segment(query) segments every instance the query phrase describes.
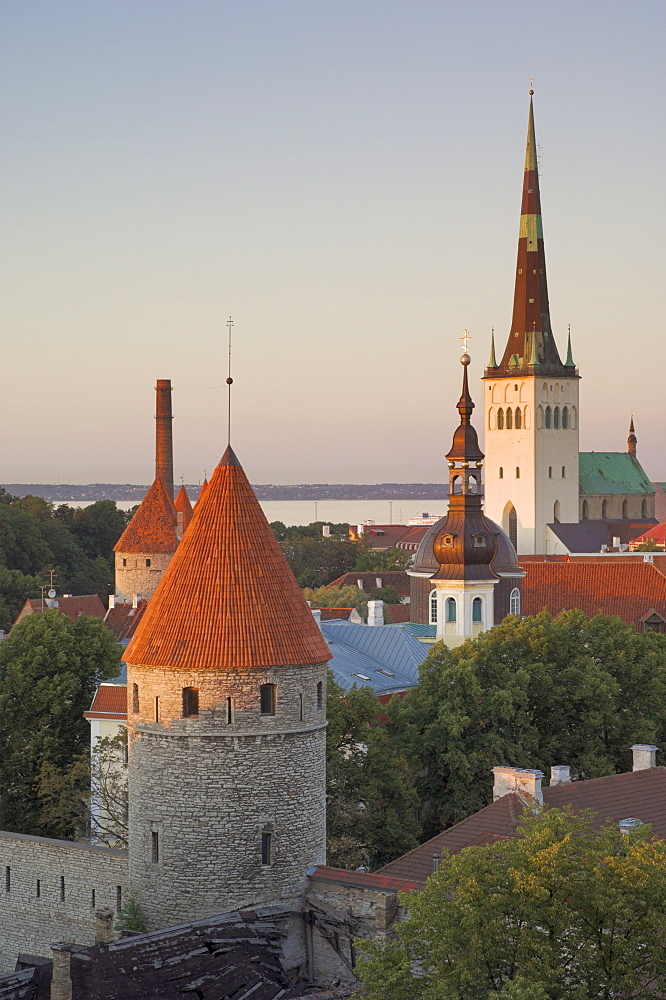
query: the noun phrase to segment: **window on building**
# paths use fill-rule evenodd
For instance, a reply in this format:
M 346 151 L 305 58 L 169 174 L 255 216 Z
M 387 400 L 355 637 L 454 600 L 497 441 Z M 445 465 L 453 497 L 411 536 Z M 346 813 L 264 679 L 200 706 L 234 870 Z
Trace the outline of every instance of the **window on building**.
M 160 859 L 159 848 L 159 831 L 151 831 L 151 864 L 158 864 Z
M 602 500 L 601 510 L 601 514 L 602 518 L 606 518 L 607 516 L 607 510 L 608 506 L 606 498 Z
M 521 608 L 521 597 L 519 588 L 513 588 L 510 595 L 510 607 L 509 612 L 510 614 L 519 616 Z
M 139 691 L 138 684 L 133 683 L 132 688 L 132 710 L 134 714 L 138 714 L 139 710 Z
M 499 467 L 499 479 L 503 479 L 503 467 Z
M 319 681 L 317 684 L 317 710 L 320 711 L 323 709 L 323 682 Z
M 516 467 L 515 472 L 515 478 L 518 479 L 520 478 L 520 468 L 518 467 Z
M 91 909 L 95 910 L 96 906 L 96 894 L 95 889 L 91 889 Z
M 544 424 L 545 428 L 550 428 L 552 421 L 552 412 L 550 406 L 547 406 L 545 410 L 544 420 Z
M 36 898 L 40 898 L 41 896 L 41 880 L 37 878 L 36 883 Z
M 522 429 L 522 416 L 520 408 L 517 407 L 515 411 L 515 429 Z
M 125 567 L 127 566 L 127 560 L 128 559 L 124 558 L 122 560 L 122 566 Z
M 556 406 L 554 410 L 553 417 L 553 427 L 558 430 L 560 426 L 560 409 Z
M 60 901 L 65 901 L 65 877 L 61 875 L 60 880 L 60 891 L 59 895 Z
M 262 866 L 266 867 L 271 865 L 272 843 L 272 832 L 262 832 L 261 837 L 261 862 Z
M 145 562 L 146 567 L 150 567 L 151 565 L 151 559 L 146 557 Z
M 460 495 L 462 492 L 462 478 L 459 474 L 454 476 L 451 481 L 451 493 L 455 495 Z
M 472 623 L 482 623 L 483 619 L 482 614 L 483 609 L 482 606 L 482 599 L 479 597 L 475 597 L 472 602 Z
M 299 721 L 303 721 L 303 713 L 304 709 L 303 702 L 303 694 L 299 692 Z
M 504 413 L 503 408 L 500 407 L 497 414 L 497 429 L 504 429 Z
M 506 411 L 506 429 L 513 429 L 513 411 L 509 406 Z
M 429 609 L 430 607 L 429 618 L 430 624 L 437 624 L 438 618 L 438 613 L 437 594 L 436 589 L 430 592 L 429 601 Z
M 116 888 L 116 912 L 120 912 L 122 908 L 122 887 L 118 885 Z
M 5 866 L 5 892 L 8 893 L 11 891 L 11 870 L 10 866 Z
M 553 475 L 552 476 L 553 472 L 552 467 L 549 467 L 548 472 L 548 477 L 552 479 Z
M 622 502 L 622 518 L 625 519 L 628 517 L 628 503 L 626 499 Z
M 553 513 L 553 518 L 554 522 L 559 523 L 560 521 L 560 504 L 557 499 L 554 504 Z
M 561 476 L 562 478 L 566 478 L 566 467 L 564 466 L 562 466 L 561 471 Z
M 233 710 L 232 701 L 231 697 L 227 697 L 226 702 L 226 720 L 227 724 L 231 724 L 233 721 Z
M 157 724 L 160 720 L 159 701 L 159 696 L 155 696 L 154 701 L 154 720 Z
M 589 505 L 587 500 L 584 500 L 582 506 L 582 519 L 588 519 L 589 515 Z
M 446 621 L 450 623 L 455 623 L 457 620 L 457 607 L 456 600 L 450 596 L 446 601 Z
M 518 525 L 516 509 L 512 506 L 508 516 L 508 532 L 509 538 L 514 547 L 517 549 Z
M 275 715 L 276 711 L 276 685 L 272 684 L 265 684 L 260 686 L 260 715 Z
M 569 425 L 569 411 L 567 406 L 564 406 L 562 412 L 562 428 L 567 429 Z
M 199 713 L 199 693 L 198 689 L 191 687 L 182 688 L 182 712 L 183 718 L 196 717 Z
M 647 500 L 643 498 L 641 506 L 641 515 L 644 519 L 648 516 L 647 507 Z

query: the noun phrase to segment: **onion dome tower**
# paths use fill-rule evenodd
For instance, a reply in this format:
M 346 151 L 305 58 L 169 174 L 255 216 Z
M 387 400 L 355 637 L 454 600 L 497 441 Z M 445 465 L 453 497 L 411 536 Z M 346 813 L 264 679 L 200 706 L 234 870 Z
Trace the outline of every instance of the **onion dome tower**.
M 149 928 L 165 926 L 248 905 L 281 902 L 298 903 L 306 887 L 308 865 L 325 862 L 325 786 L 326 666 L 330 653 L 234 452 L 228 447 L 128 648 L 129 809 L 129 878 Z
M 452 647 L 491 627 L 510 613 L 519 614 L 523 572 L 519 567 L 515 550 L 506 534 L 484 515 L 482 470 L 484 458 L 471 417 L 474 404 L 469 393 L 467 370 L 471 359 L 465 351 L 460 360 L 463 367 L 462 395 L 457 405 L 461 422 L 454 434 L 452 446 L 447 455 L 449 474 L 449 512 L 431 527 L 420 543 L 413 564 L 407 571 L 411 577 L 411 621 L 437 626 L 437 637 Z
M 548 522 L 579 522 L 578 420 L 579 406 L 579 376 L 573 360 L 569 337 L 566 361 L 561 360 L 551 328 L 541 210 L 532 95 L 531 89 L 512 320 L 509 336 L 501 360 L 497 364 L 493 337 L 489 364 L 484 375 L 485 386 L 484 397 L 486 465 L 486 510 L 503 527 L 520 554 L 547 553 L 549 544 Z
M 117 601 L 131 601 L 135 595 L 147 600 L 152 597 L 178 545 L 176 509 L 165 488 L 162 480 L 158 477 L 154 481 L 124 532 L 114 547 L 115 559 L 115 588 Z
M 193 515 L 193 509 L 187 492 L 184 485 L 181 485 L 174 501 L 174 504 L 177 514 L 182 516 L 182 533 L 188 527 Z

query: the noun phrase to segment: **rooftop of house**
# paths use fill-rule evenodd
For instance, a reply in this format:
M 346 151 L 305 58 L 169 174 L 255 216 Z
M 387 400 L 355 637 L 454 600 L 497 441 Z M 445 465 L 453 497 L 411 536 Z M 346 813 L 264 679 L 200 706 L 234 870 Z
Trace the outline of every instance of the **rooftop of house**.
M 174 553 L 178 545 L 176 530 L 176 510 L 160 478 L 156 478 L 138 508 L 127 527 L 114 547 L 114 552 L 141 553 Z
M 127 719 L 127 690 L 126 683 L 115 683 L 103 682 L 98 688 L 89 710 L 83 713 L 85 718 L 89 719 L 110 720 L 117 720 L 121 721 Z
M 390 626 L 371 626 L 343 621 L 322 621 L 321 628 L 332 655 L 329 667 L 337 683 L 346 691 L 354 687 L 370 687 L 375 695 L 394 693 L 416 686 L 419 679 L 418 670 L 428 651 L 426 647 L 403 629 Z
M 126 642 L 132 637 L 147 607 L 147 600 L 138 600 L 136 608 L 130 603 L 119 602 L 107 610 L 104 618 L 104 622 L 118 642 Z
M 587 553 L 600 552 L 604 546 L 608 548 L 614 547 L 614 540 L 618 538 L 621 545 L 626 545 L 657 523 L 653 518 L 638 521 L 601 519 L 597 520 L 584 519 L 579 522 L 555 522 L 548 524 L 549 530 L 569 553 Z
M 653 541 L 662 546 L 666 543 L 666 519 L 660 523 L 649 529 L 631 542 L 632 547 L 643 543 Z
M 544 806 L 556 807 L 573 806 L 576 810 L 592 809 L 596 815 L 594 825 L 601 826 L 609 819 L 618 822 L 628 817 L 633 817 L 651 825 L 656 836 L 666 839 L 666 767 L 656 767 L 580 781 L 569 782 L 543 788 Z M 433 855 L 439 857 L 444 850 L 456 853 L 469 846 L 480 846 L 517 835 L 517 827 L 524 813 L 526 802 L 517 792 L 505 795 L 401 857 L 381 868 L 378 875 L 413 881 L 422 884 L 433 871 Z
M 666 577 L 651 562 L 637 561 L 615 562 L 589 561 L 568 561 L 548 562 L 530 561 L 525 563 L 527 574 L 523 581 L 522 611 L 524 615 L 533 615 L 546 608 L 553 616 L 570 609 L 579 609 L 589 616 L 597 614 L 616 615 L 626 622 L 637 627 L 647 612 L 654 610 L 666 619 Z
M 579 452 L 579 488 L 581 494 L 594 495 L 629 494 L 655 494 L 655 489 L 635 456 L 627 452 Z
M 410 596 L 410 581 L 406 571 L 351 571 L 337 578 L 330 583 L 326 585 L 326 589 L 335 589 L 348 586 L 355 586 L 368 593 L 378 588 L 389 586 L 395 587 L 403 599 Z
M 37 614 L 51 610 L 57 609 L 61 615 L 74 619 L 82 615 L 98 618 L 105 618 L 106 610 L 98 594 L 77 596 L 67 595 L 58 597 L 52 600 L 39 598 L 26 600 L 18 616 L 17 621 L 29 614 Z

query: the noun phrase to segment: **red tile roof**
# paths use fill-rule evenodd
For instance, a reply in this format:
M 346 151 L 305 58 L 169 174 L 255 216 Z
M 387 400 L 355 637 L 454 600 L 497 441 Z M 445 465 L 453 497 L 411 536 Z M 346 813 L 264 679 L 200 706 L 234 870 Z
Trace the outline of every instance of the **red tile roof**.
M 129 663 L 146 666 L 170 666 L 195 669 L 220 667 L 233 668 L 306 664 L 330 660 L 331 655 L 246 476 L 230 447 L 212 477 L 202 502 L 198 503 L 191 523 L 158 586 L 128 648 L 126 658 Z
M 193 516 L 193 508 L 184 485 L 181 485 L 174 501 L 174 505 L 178 513 L 182 513 L 183 517 L 183 529 L 187 528 Z
M 390 624 L 397 624 L 410 621 L 410 606 L 403 604 L 386 604 L 385 609 L 388 613 L 388 620 Z
M 630 561 L 622 562 L 593 562 L 588 560 L 552 563 L 530 561 L 524 565 L 527 574 L 523 581 L 523 615 L 534 615 L 544 608 L 554 615 L 568 609 L 580 609 L 589 617 L 599 613 L 618 616 L 628 623 L 636 626 L 647 611 L 653 609 L 666 616 L 666 577 L 650 563 Z
M 349 620 L 350 616 L 354 610 L 353 608 L 331 608 L 327 607 L 325 608 L 320 608 L 322 621 L 337 620 Z
M 388 876 L 377 873 L 367 873 L 341 869 L 317 864 L 308 870 L 308 876 L 328 882 L 334 882 L 354 887 L 388 891 L 409 891 L 422 888 L 422 883 L 418 881 L 412 881 Z
M 123 720 L 127 718 L 127 690 L 126 685 L 115 685 L 102 683 L 97 690 L 90 709 L 84 713 L 84 717 L 90 719 L 114 719 Z
M 147 601 L 139 600 L 136 610 L 130 603 L 117 603 L 114 608 L 109 608 L 105 615 L 104 622 L 118 642 L 130 639 L 133 635 L 139 622 L 143 615 L 147 606 Z
M 630 544 L 632 548 L 644 542 L 654 540 L 657 544 L 662 545 L 666 544 L 666 521 L 662 521 L 662 522 L 653 527 L 637 538 Z
M 174 553 L 178 545 L 176 534 L 176 512 L 173 502 L 169 497 L 161 480 L 156 478 L 127 527 L 114 547 L 114 552 L 161 553 Z
M 560 808 L 570 804 L 577 810 L 589 808 L 595 812 L 595 826 L 602 826 L 608 818 L 618 822 L 623 819 L 633 817 L 651 824 L 653 833 L 661 839 L 666 839 L 666 768 L 659 767 L 567 783 L 542 789 L 545 806 Z M 508 794 L 444 831 L 405 855 L 380 869 L 379 874 L 388 875 L 398 879 L 410 879 L 422 884 L 433 871 L 433 854 L 438 855 L 444 850 L 456 853 L 469 846 L 478 846 L 515 836 L 517 826 L 523 814 L 524 802 L 517 794 Z
M 410 579 L 405 571 L 376 571 L 370 572 L 350 571 L 326 585 L 327 589 L 338 588 L 348 586 L 358 586 L 358 580 L 362 581 L 363 585 L 362 589 L 366 592 L 370 592 L 378 587 L 395 586 L 402 598 L 410 596 Z M 377 580 L 381 581 L 378 585 Z
M 71 596 L 65 596 L 57 597 L 58 609 L 60 614 L 73 619 L 78 618 L 81 614 L 91 617 L 104 618 L 106 610 L 98 594 L 93 595 Z M 27 599 L 17 619 L 18 620 L 30 613 L 42 613 L 42 598 Z M 50 610 L 45 599 L 43 607 L 44 612 Z

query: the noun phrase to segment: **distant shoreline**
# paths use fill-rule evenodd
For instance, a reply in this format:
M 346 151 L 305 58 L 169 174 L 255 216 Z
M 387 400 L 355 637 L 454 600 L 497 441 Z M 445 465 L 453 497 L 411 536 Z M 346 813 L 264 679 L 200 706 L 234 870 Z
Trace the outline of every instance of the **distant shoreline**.
M 386 500 L 413 501 L 438 499 L 447 500 L 448 488 L 443 484 L 405 483 L 383 483 L 379 484 L 314 484 L 282 485 L 260 484 L 252 485 L 258 500 L 288 501 L 305 500 L 313 501 L 336 500 Z M 29 494 L 41 497 L 58 505 L 72 501 L 93 503 L 104 499 L 140 503 L 148 489 L 149 485 L 100 483 L 83 485 L 67 484 L 47 484 L 7 483 L 2 485 L 7 492 L 21 497 Z M 198 497 L 201 484 L 184 484 L 192 501 Z

